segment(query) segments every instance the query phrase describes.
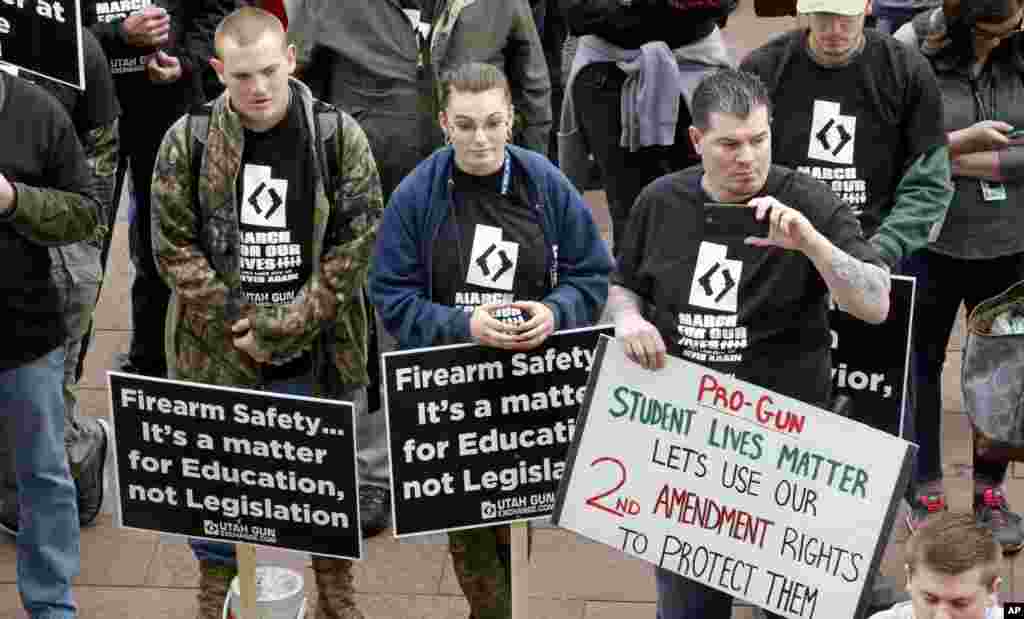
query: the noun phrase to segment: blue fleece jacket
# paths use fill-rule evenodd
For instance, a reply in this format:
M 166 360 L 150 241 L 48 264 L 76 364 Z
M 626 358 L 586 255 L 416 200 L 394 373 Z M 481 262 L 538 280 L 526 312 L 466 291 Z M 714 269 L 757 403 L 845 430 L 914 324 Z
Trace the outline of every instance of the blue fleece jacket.
M 454 151 L 450 146 L 439 150 L 418 165 L 399 185 L 391 197 L 381 222 L 369 279 L 369 294 L 388 332 L 397 338 L 400 349 L 405 349 L 470 341 L 470 315 L 460 309 L 434 302 L 431 298 L 432 282 L 432 246 L 440 227 L 447 218 L 452 201 L 450 181 L 453 169 Z M 585 326 L 594 323 L 607 299 L 609 275 L 612 269 L 612 259 L 581 196 L 563 174 L 543 156 L 515 146 L 509 146 L 507 151 L 517 169 L 526 170 L 529 203 L 541 212 L 545 241 L 549 292 L 542 300 L 554 313 L 556 330 Z M 455 277 L 459 275 L 446 273 L 436 276 Z

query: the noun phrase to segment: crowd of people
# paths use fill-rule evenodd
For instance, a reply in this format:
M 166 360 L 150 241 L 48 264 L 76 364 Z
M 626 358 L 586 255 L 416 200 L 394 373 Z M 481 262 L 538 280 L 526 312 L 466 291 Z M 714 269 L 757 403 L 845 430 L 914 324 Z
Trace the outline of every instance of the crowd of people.
M 382 352 L 466 342 L 515 351 L 535 350 L 555 331 L 611 321 L 630 359 L 654 372 L 675 355 L 823 408 L 833 407 L 828 316 L 831 303 L 864 322 L 882 323 L 889 314 L 891 273 L 915 276 L 917 287 L 907 404 L 908 436 L 920 446 L 908 491 L 907 601 L 879 614 L 878 618 L 998 618 L 999 561 L 1024 547 L 1024 527 L 1003 492 L 1008 461 L 980 447 L 974 450 L 973 511 L 949 510 L 942 480 L 941 375 L 950 333 L 961 304 L 971 309 L 1024 277 L 1024 149 L 1013 131 L 1024 124 L 1024 0 L 960 1 L 796 0 L 802 24 L 738 59 L 720 31 L 736 3 L 721 0 L 371 0 L 349 4 L 320 0 L 82 2 L 85 89 L 81 91 L 9 65 L 0 74 L 0 132 L 9 136 L 0 166 L 0 251 L 15 274 L 0 304 L 12 324 L 0 383 L 0 527 L 16 536 L 20 600 L 32 619 L 77 617 L 71 583 L 79 567 L 79 531 L 100 513 L 111 437 L 107 421 L 82 414 L 76 397 L 121 196 L 130 190 L 131 345 L 113 369 L 147 376 L 353 401 L 356 407 L 360 522 L 367 537 L 389 528 L 391 496 L 378 358 Z M 511 613 L 509 527 L 452 531 L 446 541 L 473 619 L 507 618 Z M 654 570 L 659 619 L 730 617 L 731 596 L 661 568 Z M 198 618 L 218 619 L 237 566 L 233 544 L 192 540 L 200 575 Z M 359 618 L 350 560 L 314 555 L 317 618 Z M 711 356 L 675 336 L 681 313 L 732 315 L 748 334 L 741 350 Z M 712 306 L 692 294 L 703 254 L 718 251 L 743 265 L 736 296 Z M 475 244 L 486 235 L 518 248 L 509 276 L 485 281 L 469 274 Z M 286 233 L 297 257 L 257 273 L 245 260 L 253 234 L 269 225 Z M 705 229 L 705 203 L 746 205 L 765 235 L 746 238 Z M 604 240 L 581 193 L 596 181 L 607 196 L 612 228 Z M 275 187 L 283 207 L 272 211 L 253 206 L 265 186 Z

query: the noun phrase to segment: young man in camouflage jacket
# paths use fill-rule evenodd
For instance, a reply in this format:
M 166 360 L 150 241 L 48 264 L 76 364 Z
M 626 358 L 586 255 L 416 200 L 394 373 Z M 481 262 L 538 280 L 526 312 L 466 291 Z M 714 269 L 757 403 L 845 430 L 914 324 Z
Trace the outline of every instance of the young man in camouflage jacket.
M 247 6 L 224 18 L 216 32 L 217 58 L 211 61 L 227 91 L 209 105 L 204 130 L 195 131 L 197 113 L 178 120 L 166 134 L 158 154 L 152 185 L 153 249 L 158 270 L 171 289 L 166 348 L 171 378 L 297 394 L 336 397 L 365 406 L 368 314 L 362 296 L 382 205 L 379 176 L 363 130 L 348 114 L 333 110 L 336 128 L 322 128 L 318 104 L 304 85 L 289 77 L 295 66 L 295 49 L 287 44 L 280 20 L 262 9 Z M 192 545 L 201 567 L 199 616 L 203 619 L 219 618 L 227 587 L 236 570 L 233 545 L 194 540 Z M 350 561 L 314 556 L 313 565 L 320 594 L 317 618 L 362 618 L 352 599 Z M 262 253 L 256 239 L 270 229 L 278 240 L 287 238 L 295 260 L 251 260 Z M 198 165 L 193 159 L 200 142 L 205 143 Z M 267 286 L 271 280 L 294 282 L 289 286 Z

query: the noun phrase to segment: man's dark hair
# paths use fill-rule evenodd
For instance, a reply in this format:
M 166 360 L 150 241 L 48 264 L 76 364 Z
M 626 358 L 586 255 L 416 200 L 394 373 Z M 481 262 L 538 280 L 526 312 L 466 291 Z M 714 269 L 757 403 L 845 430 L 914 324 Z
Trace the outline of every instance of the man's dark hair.
M 765 105 L 771 118 L 771 105 L 766 87 L 758 76 L 749 72 L 732 69 L 721 69 L 702 79 L 693 93 L 691 109 L 693 125 L 702 131 L 706 131 L 710 125 L 711 113 L 720 113 L 732 115 L 742 119 L 747 118 L 756 107 Z

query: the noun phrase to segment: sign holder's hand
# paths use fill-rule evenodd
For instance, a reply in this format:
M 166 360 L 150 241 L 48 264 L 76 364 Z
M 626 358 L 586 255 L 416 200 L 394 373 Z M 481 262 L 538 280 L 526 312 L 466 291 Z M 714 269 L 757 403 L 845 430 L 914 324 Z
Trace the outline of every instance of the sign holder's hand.
M 182 68 L 179 59 L 160 50 L 151 56 L 147 62 L 146 67 L 147 74 L 151 82 L 156 83 L 171 83 L 176 81 L 182 76 Z
M 656 327 L 635 312 L 627 312 L 618 318 L 615 325 L 616 337 L 622 341 L 627 357 L 634 362 L 649 370 L 655 370 L 665 367 L 666 355 L 666 346 L 662 337 Z
M 519 350 L 529 350 L 535 348 L 544 342 L 555 330 L 555 319 L 551 308 L 543 303 L 534 301 L 518 301 L 506 306 L 519 309 L 530 316 L 529 320 L 515 328 L 519 331 L 516 337 L 520 340 L 509 348 Z
M 246 353 L 251 357 L 258 362 L 263 363 L 269 362 L 271 355 L 260 348 L 251 329 L 251 324 L 249 318 L 243 318 L 234 323 L 231 328 L 235 336 L 233 342 L 236 348 Z
M 498 348 L 507 348 L 518 339 L 508 333 L 510 327 L 493 316 L 494 311 L 505 306 L 501 304 L 484 304 L 476 307 L 470 316 L 470 333 L 473 340 L 480 344 Z
M 133 13 L 123 20 L 120 28 L 122 37 L 131 47 L 158 47 L 164 44 L 169 40 L 170 18 L 164 8 L 155 6 L 149 6 L 144 9 Z

